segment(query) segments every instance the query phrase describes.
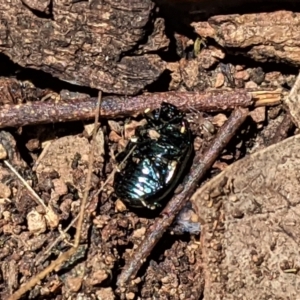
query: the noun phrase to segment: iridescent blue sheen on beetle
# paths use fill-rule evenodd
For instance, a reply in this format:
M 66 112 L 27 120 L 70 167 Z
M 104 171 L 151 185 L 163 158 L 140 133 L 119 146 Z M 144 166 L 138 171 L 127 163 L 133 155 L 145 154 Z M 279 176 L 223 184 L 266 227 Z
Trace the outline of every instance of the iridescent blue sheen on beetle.
M 151 112 L 146 109 L 145 116 L 147 120 L 147 124 L 136 128 L 135 135 L 128 144 L 126 148 L 118 157 L 119 162 L 136 146 L 126 162 L 124 167 L 121 171 L 116 173 L 114 180 L 114 186 L 115 194 L 122 200 L 126 202 L 133 207 L 146 207 L 150 209 L 154 209 L 161 204 L 158 204 L 173 192 L 182 177 L 183 173 L 187 166 L 193 152 L 192 135 L 184 113 L 179 110 L 173 105 L 163 102 L 160 108 Z

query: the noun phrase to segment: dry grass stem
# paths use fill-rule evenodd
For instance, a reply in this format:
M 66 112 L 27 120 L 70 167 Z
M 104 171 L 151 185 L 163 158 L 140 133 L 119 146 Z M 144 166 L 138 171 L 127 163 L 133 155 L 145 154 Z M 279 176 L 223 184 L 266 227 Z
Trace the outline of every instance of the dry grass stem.
M 47 212 L 49 209 L 45 204 L 43 201 L 31 187 L 17 171 L 9 162 L 8 160 L 4 160 L 4 163 L 17 177 L 28 190 L 34 198 L 36 200 L 37 204 L 41 205 L 45 210 Z
M 71 257 L 77 251 L 80 240 L 81 231 L 83 222 L 85 209 L 89 191 L 90 189 L 93 163 L 94 155 L 94 147 L 95 140 L 98 124 L 99 119 L 100 105 L 102 93 L 99 92 L 98 100 L 95 113 L 95 126 L 93 134 L 91 151 L 89 157 L 89 164 L 87 177 L 86 186 L 82 201 L 77 225 L 76 229 L 76 233 L 74 242 L 74 246 L 65 252 L 41 272 L 32 278 L 26 283 L 22 286 L 13 294 L 9 298 L 9 300 L 15 300 L 19 299 L 23 295 L 35 286 L 38 282 L 42 280 L 51 272 L 61 265 Z M 10 167 L 12 166 L 8 165 L 9 169 Z M 31 187 L 27 186 L 32 190 Z M 16 174 L 19 177 L 20 176 Z

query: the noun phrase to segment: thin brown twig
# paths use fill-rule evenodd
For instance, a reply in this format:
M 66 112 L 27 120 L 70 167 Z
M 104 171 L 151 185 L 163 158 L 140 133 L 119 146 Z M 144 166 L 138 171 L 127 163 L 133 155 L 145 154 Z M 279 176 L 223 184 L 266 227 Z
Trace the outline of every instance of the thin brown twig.
M 95 120 L 95 126 L 93 134 L 92 143 L 91 149 L 89 157 L 89 165 L 86 184 L 85 190 L 81 204 L 80 212 L 76 229 L 76 233 L 74 242 L 74 246 L 60 256 L 46 268 L 38 274 L 32 278 L 22 286 L 13 294 L 9 298 L 8 300 L 17 300 L 28 291 L 34 287 L 38 282 L 45 278 L 48 274 L 61 265 L 72 256 L 76 253 L 80 242 L 80 238 L 84 216 L 85 209 L 89 191 L 91 186 L 91 181 L 92 171 L 94 156 L 94 145 L 96 141 L 96 134 L 99 120 L 101 97 L 101 93 L 100 91 L 97 104 L 95 112 L 94 110 Z
M 257 91 L 242 89 L 234 90 L 213 90 L 201 92 L 172 92 L 145 94 L 134 97 L 110 96 L 103 97 L 101 104 L 101 118 L 105 118 L 126 116 L 141 113 L 147 108 L 153 109 L 158 108 L 163 101 L 173 104 L 183 111 L 187 111 L 191 108 L 201 111 L 217 111 L 232 110 L 238 107 L 248 107 L 253 105 L 257 106 L 274 105 L 280 103 L 282 96 L 282 90 L 265 90 Z M 39 101 L 16 105 L 5 105 L 0 108 L 0 128 L 51 123 L 93 119 L 97 101 L 95 98 L 86 98 L 86 99 L 42 102 Z
M 183 184 L 184 188 L 180 194 L 174 196 L 172 200 L 167 205 L 154 225 L 148 229 L 146 236 L 141 245 L 137 248 L 129 262 L 127 262 L 118 279 L 117 284 L 122 289 L 129 281 L 135 277 L 138 271 L 149 254 L 167 229 L 172 223 L 176 216 L 183 207 L 194 191 L 198 183 L 204 175 L 211 167 L 221 152 L 246 118 L 248 114 L 248 109 L 237 108 L 219 131 L 210 146 L 203 155 L 198 155 L 195 157 L 193 165 L 189 174 L 185 179 Z

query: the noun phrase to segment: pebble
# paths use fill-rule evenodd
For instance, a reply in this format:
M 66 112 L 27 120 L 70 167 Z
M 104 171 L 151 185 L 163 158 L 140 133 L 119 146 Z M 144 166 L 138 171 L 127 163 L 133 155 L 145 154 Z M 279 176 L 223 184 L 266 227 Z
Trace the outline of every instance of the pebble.
M 45 232 L 46 230 L 46 221 L 43 215 L 39 213 L 35 210 L 33 210 L 28 213 L 26 219 L 27 217 L 28 230 L 32 233 L 36 235 L 38 235 Z
M 0 182 L 0 198 L 4 198 L 7 199 L 11 196 L 11 189 L 6 185 Z
M 219 73 L 216 75 L 215 88 L 219 88 L 223 86 L 225 81 L 225 78 L 223 74 L 221 73 Z
M 7 158 L 7 152 L 3 145 L 1 143 L 0 146 L 0 160 L 3 160 Z

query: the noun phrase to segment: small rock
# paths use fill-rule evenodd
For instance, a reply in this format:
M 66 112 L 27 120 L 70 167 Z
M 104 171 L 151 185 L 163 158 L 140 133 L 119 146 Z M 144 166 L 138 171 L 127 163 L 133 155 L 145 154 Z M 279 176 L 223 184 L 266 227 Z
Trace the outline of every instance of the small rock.
M 95 137 L 96 146 L 94 150 L 95 152 L 96 157 L 102 157 L 104 155 L 105 151 L 104 147 L 105 143 L 105 140 L 103 131 L 100 127 L 100 130 L 99 128 Z M 102 163 L 104 160 L 102 161 L 101 159 Z
M 210 46 L 209 48 L 212 53 L 212 56 L 221 60 L 225 58 L 225 54 L 224 50 L 218 47 Z
M 135 131 L 138 126 L 142 126 L 148 123 L 147 122 L 144 118 L 143 120 L 139 121 L 132 121 L 128 124 L 125 124 L 124 127 L 124 136 L 126 139 L 130 139 L 135 133 Z
M 216 88 L 222 87 L 225 81 L 225 78 L 223 74 L 222 73 L 218 73 L 216 76 L 215 87 Z
M 203 140 L 199 137 L 196 136 L 194 140 L 194 147 L 195 151 L 199 151 L 201 149 L 203 142 Z
M 232 160 L 233 159 L 233 155 L 229 154 L 227 155 L 223 155 L 221 156 L 223 160 Z
M 240 79 L 235 79 L 234 82 L 235 87 L 238 88 L 244 88 L 245 84 L 244 80 Z
M 197 214 L 193 212 L 190 214 L 190 218 L 191 222 L 195 223 L 199 222 L 199 218 Z
M 136 285 L 140 283 L 141 283 L 142 280 L 141 277 L 136 277 L 133 281 L 132 279 L 132 283 Z
M 258 85 L 253 81 L 249 81 L 245 83 L 245 88 L 248 89 L 254 89 L 258 87 Z
M 253 69 L 251 73 L 251 80 L 258 84 L 259 86 L 265 79 L 265 73 L 261 67 L 259 67 L 254 69 Z
M 255 108 L 252 112 L 251 110 L 250 115 L 251 116 L 254 122 L 259 123 L 264 122 L 265 120 L 266 115 L 266 111 L 265 107 L 259 107 Z
M 181 75 L 182 75 L 182 79 L 184 82 L 185 86 L 189 89 L 191 89 L 196 86 L 199 85 L 199 79 L 204 80 L 200 73 L 199 66 L 199 62 L 195 60 L 190 60 L 192 61 L 188 61 L 186 65 L 182 70 Z
M 39 236 L 35 236 L 31 238 L 30 238 L 27 236 L 31 234 L 28 232 L 24 232 L 26 233 L 21 233 L 20 236 L 23 240 L 26 240 L 26 250 L 35 251 L 36 251 L 42 248 L 42 247 L 45 243 L 47 239 L 47 235 L 45 234 L 40 234 Z
M 135 230 L 133 233 L 132 237 L 135 238 L 139 239 L 140 238 L 144 236 L 146 231 L 146 228 L 145 227 L 141 227 L 141 228 Z
M 88 124 L 84 126 L 85 132 L 86 132 L 88 137 L 91 137 L 93 133 L 94 127 L 95 127 L 93 123 L 92 124 Z
M 224 58 L 225 54 L 221 49 L 211 46 L 208 48 L 204 48 L 199 54 L 196 61 L 198 65 L 200 65 L 202 68 L 207 69 L 211 68 L 213 65 L 219 62 L 219 60 Z
M 209 119 L 204 119 L 202 123 L 202 126 L 203 130 L 210 134 L 214 134 L 216 130 L 215 127 Z
M 114 300 L 115 298 L 113 291 L 111 287 L 107 287 L 109 288 L 101 288 L 96 291 L 96 295 L 98 300 L 104 300 L 102 299 L 109 300 Z
M 199 244 L 197 243 L 193 243 L 191 244 L 187 247 L 189 250 L 190 251 L 199 249 Z
M 2 229 L 3 234 L 11 234 L 13 232 L 13 228 L 11 224 L 5 224 L 1 226 L 1 231 Z
M 247 70 L 241 70 L 243 71 L 239 71 L 234 74 L 235 79 L 240 80 L 247 81 L 250 77 L 249 72 L 248 74 Z
M 115 211 L 118 212 L 122 212 L 127 210 L 126 205 L 119 199 L 117 199 L 115 203 Z
M 126 147 L 128 143 L 128 141 L 123 138 L 121 138 L 118 142 L 118 152 L 122 152 Z
M 122 130 L 122 126 L 117 122 L 112 120 L 109 120 L 108 123 L 110 130 L 116 132 L 117 134 L 121 134 Z
M 61 219 L 66 219 L 64 220 L 68 219 L 69 216 L 71 211 L 71 205 L 73 200 L 71 198 L 67 198 L 65 199 L 64 199 L 62 203 L 61 203 L 59 207 L 62 213 L 61 216 L 60 214 Z
M 175 234 L 183 234 L 188 232 L 190 234 L 199 234 L 200 230 L 200 224 L 198 215 L 195 213 L 191 207 L 187 205 L 180 211 L 175 220 L 173 224 L 174 228 L 173 226 L 172 232 Z
M 158 133 L 159 132 L 153 129 L 149 129 L 148 134 L 150 138 L 150 139 L 157 140 L 160 136 L 160 134 Z
M 51 209 L 49 207 L 46 213 L 45 217 L 49 226 L 52 228 L 57 228 L 57 227 L 59 223 L 59 219 L 58 215 Z
M 1 143 L 0 146 L 0 160 L 6 159 L 7 157 L 7 152 L 3 145 Z
M 113 142 L 119 142 L 122 138 L 121 136 L 114 131 L 111 131 L 109 134 L 109 140 Z
M 6 221 L 10 221 L 11 219 L 11 213 L 8 211 L 3 211 L 2 215 L 4 220 Z
M 78 292 L 80 289 L 81 288 L 83 279 L 80 277 L 68 277 L 65 282 L 68 289 L 72 292 Z
M 162 278 L 161 281 L 163 284 L 169 283 L 170 279 L 169 276 L 166 276 Z
M 64 181 L 61 179 L 53 179 L 52 181 L 54 188 L 55 192 L 60 196 L 66 195 L 68 192 L 68 188 Z
M 100 284 L 109 277 L 106 271 L 104 270 L 99 270 L 92 273 L 90 278 L 88 279 L 87 280 L 87 284 L 93 286 L 99 285 Z
M 282 111 L 282 107 L 280 106 L 276 106 L 274 107 L 270 107 L 268 110 L 268 117 L 271 119 L 276 119 Z
M 6 199 L 10 197 L 11 195 L 11 189 L 6 185 L 0 182 L 0 198 L 4 198 Z
M 286 81 L 286 85 L 287 83 L 288 87 L 292 88 L 294 86 L 296 78 L 295 75 L 288 75 L 288 77 L 287 75 L 285 79 Z
M 35 210 L 33 210 L 28 213 L 26 219 L 27 217 L 28 230 L 32 233 L 36 235 L 38 235 L 45 232 L 46 230 L 46 221 L 43 215 L 39 213 Z
M 133 300 L 135 298 L 135 294 L 132 292 L 128 292 L 130 293 L 126 293 L 126 299 L 131 300 Z
M 265 81 L 266 74 L 265 73 L 261 67 L 259 67 L 253 70 L 252 71 L 251 76 L 251 80 L 258 84 L 262 84 L 263 81 Z M 280 78 L 283 78 L 280 72 L 276 72 L 280 74 L 278 75 L 282 77 Z M 277 75 L 274 76 L 277 77 Z
M 213 168 L 216 168 L 220 170 L 221 171 L 225 170 L 228 166 L 228 164 L 224 162 L 222 162 L 216 161 L 213 166 Z
M 169 89 L 172 90 L 177 90 L 179 87 L 181 83 L 182 79 L 180 71 L 180 63 L 176 62 L 169 62 L 167 65 L 167 69 L 171 72 L 170 77 L 171 75 L 171 79 L 169 83 Z
M 244 66 L 240 65 L 236 65 L 235 67 L 236 71 L 240 71 L 244 70 Z
M 226 115 L 220 113 L 213 117 L 212 123 L 218 127 L 224 126 L 223 125 L 227 120 L 227 119 Z
M 38 140 L 40 139 L 30 139 L 26 144 L 26 148 L 30 151 L 32 152 L 33 151 L 40 149 L 41 145 L 40 141 Z

